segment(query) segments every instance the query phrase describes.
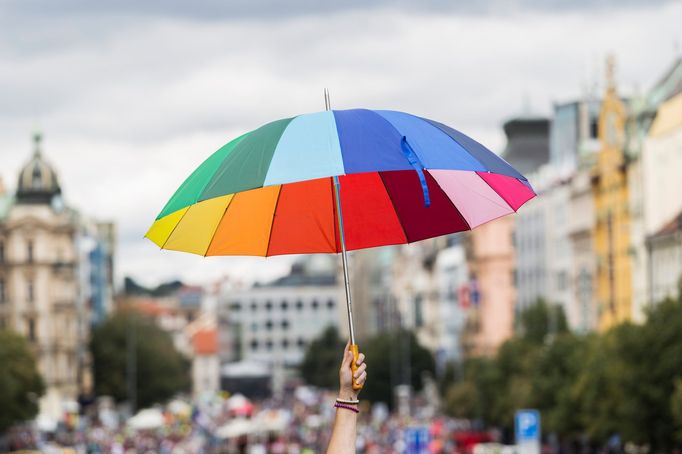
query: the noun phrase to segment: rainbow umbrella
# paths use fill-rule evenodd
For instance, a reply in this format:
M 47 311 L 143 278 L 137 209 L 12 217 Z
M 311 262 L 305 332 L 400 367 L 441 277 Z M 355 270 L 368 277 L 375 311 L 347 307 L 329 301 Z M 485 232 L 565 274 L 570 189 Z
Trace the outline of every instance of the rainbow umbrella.
M 327 110 L 274 121 L 232 140 L 209 157 L 186 179 L 160 212 L 145 236 L 162 248 L 207 256 L 226 255 L 267 256 L 308 253 L 342 253 L 351 345 L 357 356 L 346 255 L 347 250 L 408 243 L 470 229 L 496 218 L 512 213 L 535 195 L 527 179 L 502 159 L 479 143 L 460 132 L 439 122 L 397 111 L 357 109 L 330 110 L 326 91 Z

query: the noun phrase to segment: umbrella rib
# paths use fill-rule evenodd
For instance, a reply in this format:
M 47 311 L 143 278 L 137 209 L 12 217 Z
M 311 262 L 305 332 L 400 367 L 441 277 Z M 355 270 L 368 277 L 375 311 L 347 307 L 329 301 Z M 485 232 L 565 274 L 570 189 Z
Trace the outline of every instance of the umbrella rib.
M 508 205 L 510 209 L 512 209 L 515 213 L 518 212 L 518 209 L 514 209 L 510 203 L 504 195 L 498 191 L 487 182 L 478 172 L 474 172 L 478 177 L 496 193 L 497 193 L 500 198 Z M 493 172 L 489 172 L 487 173 L 491 173 Z
M 236 197 L 237 197 L 238 193 L 234 193 L 230 200 L 228 202 L 223 212 L 223 214 L 219 219 L 214 230 L 210 240 L 203 255 L 205 257 L 206 257 L 212 245 L 215 235 L 219 228 L 221 223 L 227 212 L 227 211 Z
M 342 251 L 337 250 L 337 245 L 339 244 L 338 231 L 339 227 L 337 209 L 336 196 L 336 192 L 334 186 L 334 177 L 329 177 L 330 187 L 332 198 L 332 210 L 334 230 L 334 253 L 338 253 Z M 339 200 L 339 205 L 341 203 Z M 340 190 L 339 195 L 340 197 Z
M 268 238 L 268 240 L 265 252 L 265 257 L 268 257 L 269 250 L 272 237 L 272 233 L 274 229 L 274 224 L 275 218 L 277 214 L 277 210 L 281 194 L 284 184 L 281 184 L 279 188 L 276 201 L 274 206 L 272 219 L 269 233 Z
M 184 218 L 186 214 L 190 211 L 191 207 L 195 205 L 195 204 L 188 206 L 187 208 L 183 213 L 180 219 L 175 225 L 168 236 L 167 236 L 160 249 L 164 249 L 166 244 Z
M 448 137 L 454 142 L 462 148 L 472 159 L 480 164 L 485 170 L 489 168 L 481 162 L 477 157 L 472 154 L 467 147 L 466 147 L 458 140 L 453 137 L 434 124 L 430 120 L 420 117 L 414 116 L 428 124 L 435 129 L 439 131 Z M 484 148 L 487 148 L 482 145 Z
M 410 243 L 411 242 L 408 236 L 405 228 L 399 213 L 390 192 L 387 187 L 384 180 L 381 172 L 377 172 L 387 195 L 392 206 L 404 235 L 406 243 Z
M 436 178 L 426 169 L 424 170 L 429 174 L 439 190 L 445 195 L 445 197 L 467 226 L 468 230 L 473 230 L 469 222 L 455 204 L 450 198 L 447 193 L 441 186 Z M 451 233 L 456 233 L 455 231 Z

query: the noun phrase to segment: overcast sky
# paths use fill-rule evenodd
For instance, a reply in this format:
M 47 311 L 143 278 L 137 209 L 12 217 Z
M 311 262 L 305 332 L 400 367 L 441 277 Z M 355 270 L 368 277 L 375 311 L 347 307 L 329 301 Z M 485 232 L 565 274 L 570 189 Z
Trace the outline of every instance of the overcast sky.
M 94 2 L 86 0 L 0 0 L 0 175 L 12 191 L 15 187 L 17 172 L 31 154 L 31 132 L 38 127 L 45 135 L 44 151 L 59 173 L 66 202 L 93 217 L 115 221 L 119 230 L 118 277 L 129 274 L 148 284 L 175 277 L 201 283 L 227 273 L 246 279 L 263 279 L 285 271 L 288 258 L 204 258 L 160 250 L 141 237 L 177 186 L 203 159 L 230 139 L 269 120 L 323 109 L 323 87 L 329 87 L 334 108 L 369 107 L 408 111 L 450 124 L 499 152 L 505 145 L 501 125 L 505 119 L 526 112 L 549 116 L 553 103 L 574 99 L 602 80 L 604 56 L 612 51 L 617 59 L 617 79 L 624 94 L 647 90 L 671 64 L 682 42 L 682 1 L 611 0 L 591 1 L 527 0 L 483 1 L 291 1 L 215 0 L 199 2 L 180 0 Z

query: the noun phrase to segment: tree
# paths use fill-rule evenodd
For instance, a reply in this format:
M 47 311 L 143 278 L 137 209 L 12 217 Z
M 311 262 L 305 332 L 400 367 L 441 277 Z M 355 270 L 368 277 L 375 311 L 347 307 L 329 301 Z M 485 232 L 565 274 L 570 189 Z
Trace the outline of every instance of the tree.
M 308 384 L 328 389 L 336 389 L 339 385 L 339 368 L 343 353 L 344 345 L 344 341 L 340 339 L 337 329 L 331 326 L 323 331 L 321 335 L 310 343 L 307 349 L 302 363 L 300 367 L 300 371 L 303 378 Z
M 570 333 L 565 333 L 556 337 L 553 342 L 541 347 L 530 372 L 531 387 L 532 391 L 528 406 L 541 411 L 543 420 L 542 425 L 545 430 L 577 439 L 582 434 L 582 428 L 577 417 L 578 411 L 577 400 L 573 394 L 573 387 L 584 365 L 584 361 L 590 338 L 578 336 Z
M 156 403 L 165 401 L 177 393 L 188 390 L 190 382 L 189 373 L 190 363 L 174 347 L 170 335 L 161 329 L 152 321 L 133 311 L 122 311 L 116 313 L 93 330 L 90 345 L 93 359 L 95 390 L 98 395 L 108 395 L 120 402 L 128 399 L 127 374 L 129 337 L 134 330 L 136 367 L 137 401 L 139 407 L 146 407 Z
M 543 343 L 550 335 L 555 336 L 568 331 L 568 327 L 565 315 L 562 307 L 555 304 L 548 304 L 544 299 L 539 298 L 536 303 L 529 306 L 520 313 L 517 321 L 520 337 L 530 342 L 538 344 Z
M 0 434 L 14 424 L 31 419 L 38 413 L 38 399 L 44 391 L 44 384 L 36 366 L 35 359 L 26 340 L 18 334 L 2 329 L 0 335 Z
M 435 375 L 435 362 L 431 353 L 419 344 L 413 332 L 405 330 L 399 330 L 393 332 L 380 334 L 364 341 L 361 350 L 365 353 L 368 370 L 368 378 L 362 393 L 363 398 L 376 402 L 380 401 L 393 406 L 393 389 L 397 384 L 410 384 L 415 391 L 420 391 L 423 386 L 423 377 L 424 373 Z
M 675 390 L 671 398 L 671 412 L 673 416 L 676 427 L 676 439 L 680 442 L 682 442 L 682 378 L 678 378 L 675 382 Z

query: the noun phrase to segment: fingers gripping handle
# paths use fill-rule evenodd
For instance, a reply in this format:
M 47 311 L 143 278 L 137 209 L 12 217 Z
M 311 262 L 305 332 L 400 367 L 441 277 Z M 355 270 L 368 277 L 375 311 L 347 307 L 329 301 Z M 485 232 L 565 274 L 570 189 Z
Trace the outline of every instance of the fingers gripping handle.
M 355 374 L 358 367 L 357 362 L 359 355 L 359 346 L 356 344 L 351 344 L 350 347 L 351 351 L 353 354 L 353 360 L 351 364 L 352 376 L 352 387 L 355 391 L 362 389 L 363 385 L 356 382 Z

